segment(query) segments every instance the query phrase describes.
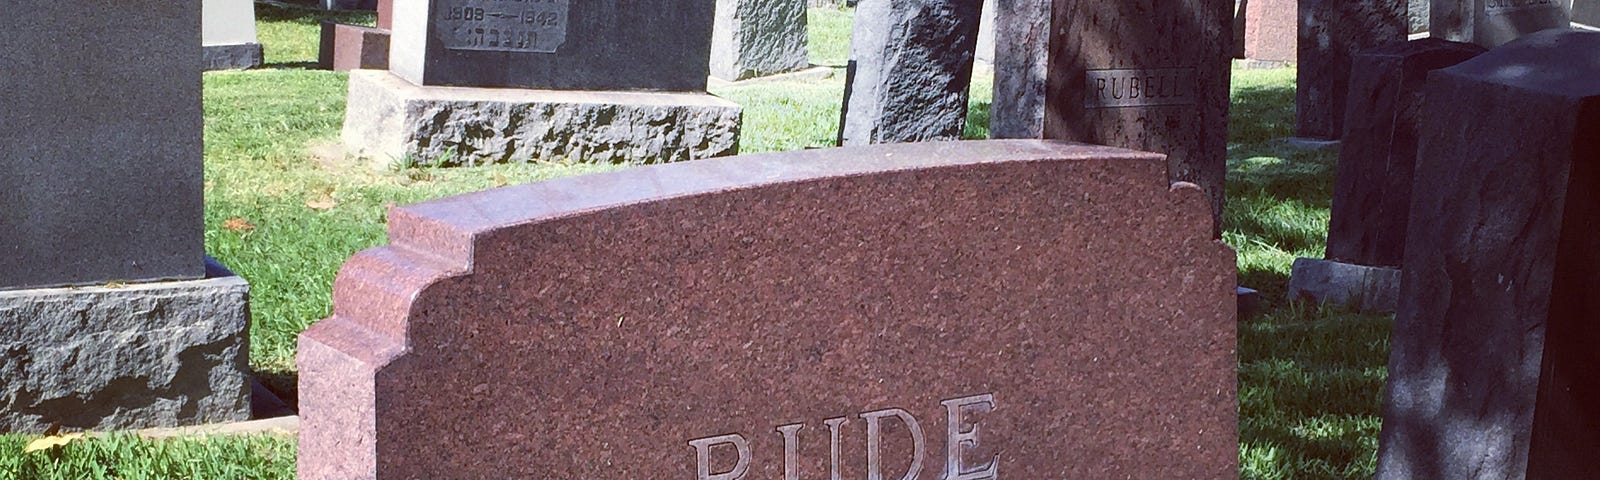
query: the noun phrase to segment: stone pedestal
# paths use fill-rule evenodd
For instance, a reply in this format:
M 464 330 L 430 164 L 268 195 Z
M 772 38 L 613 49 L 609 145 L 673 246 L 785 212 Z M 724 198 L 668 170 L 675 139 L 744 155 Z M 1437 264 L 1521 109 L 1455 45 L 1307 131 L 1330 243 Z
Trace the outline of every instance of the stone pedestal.
M 1405 0 L 1300 0 L 1297 53 L 1296 136 L 1319 139 L 1338 139 L 1343 131 L 1344 111 L 1351 71 L 1351 57 L 1360 50 L 1406 41 L 1408 25 Z
M 1333 305 L 1349 308 L 1365 313 L 1393 313 L 1397 305 L 1400 286 L 1400 270 L 1395 268 L 1366 266 L 1321 259 L 1299 258 L 1294 262 L 1287 294 L 1288 300 Z
M 112 430 L 216 423 L 249 419 L 251 409 L 248 373 L 248 283 L 209 260 L 205 279 L 121 285 L 0 291 L 0 352 L 0 401 L 0 431 L 40 433 L 56 425 L 68 430 Z
M 1594 228 L 1600 221 L 1600 73 L 1600 32 L 1548 30 L 1522 37 L 1462 63 L 1429 74 L 1422 113 L 1421 136 L 1405 255 L 1402 294 L 1393 332 L 1376 479 L 1587 479 L 1600 469 L 1600 376 L 1594 375 L 1600 362 L 1600 239 Z
M 710 70 L 712 76 L 723 80 L 734 81 L 789 72 L 804 69 L 810 65 L 807 52 L 807 16 L 805 0 L 717 0 L 715 20 L 711 47 Z
M 533 160 L 656 163 L 736 154 L 742 109 L 736 104 L 706 93 L 572 91 L 419 86 L 386 71 L 352 71 L 343 140 L 352 153 L 385 161 L 402 161 L 422 165 L 470 165 Z
M 245 69 L 260 66 L 263 62 L 263 49 L 257 40 L 253 0 L 203 0 L 201 5 L 202 15 L 202 43 L 204 47 L 204 70 Z

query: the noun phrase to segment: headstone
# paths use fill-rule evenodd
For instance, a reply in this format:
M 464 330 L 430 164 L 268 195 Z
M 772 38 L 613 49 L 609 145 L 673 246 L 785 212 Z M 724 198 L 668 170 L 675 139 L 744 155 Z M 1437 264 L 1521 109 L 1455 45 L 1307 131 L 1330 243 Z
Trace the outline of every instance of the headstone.
M 711 47 L 710 67 L 712 76 L 725 80 L 734 81 L 800 70 L 810 66 L 807 50 L 807 13 L 805 0 L 717 0 L 715 21 Z
M 1352 58 L 1360 50 L 1406 41 L 1408 26 L 1406 0 L 1299 0 L 1299 15 L 1296 105 L 1297 126 L 1296 135 L 1309 139 L 1336 140 L 1342 135 Z
M 1593 28 L 1600 28 L 1600 0 L 1573 0 L 1571 13 L 1573 22 L 1579 24 Z
M 1600 32 L 1553 30 L 1532 34 L 1429 76 L 1423 108 L 1419 160 L 1413 194 L 1400 309 L 1394 326 L 1376 478 L 1545 479 L 1590 477 L 1600 464 L 1600 381 L 1594 373 L 1600 362 L 1595 294 L 1600 264 L 1594 226 L 1600 218 L 1600 81 Z
M 614 0 L 598 2 L 543 1 L 525 4 L 488 0 L 395 0 L 388 72 L 352 71 L 343 140 L 349 150 L 360 156 L 419 165 L 468 165 L 541 159 L 562 161 L 652 163 L 736 154 L 741 108 L 736 104 L 707 94 L 713 2 L 672 2 L 664 0 Z
M 388 68 L 393 6 L 392 0 L 380 0 L 375 2 L 376 16 L 376 27 L 370 27 L 325 21 L 321 25 L 321 40 L 319 54 L 319 68 L 337 71 L 346 71 L 358 69 L 371 69 L 384 70 Z
M 1051 33 L 1044 133 L 1047 138 L 1094 143 L 1167 154 L 1171 179 L 1199 184 L 1212 198 L 1213 225 L 1219 225 L 1224 194 L 1231 63 L 1230 0 L 1187 0 L 1180 2 L 1145 0 L 1110 2 L 1100 0 L 1056 0 Z
M 995 34 L 998 39 L 1005 39 L 996 43 L 995 77 L 990 119 L 990 133 L 992 138 L 1009 139 L 1044 139 L 1046 80 L 1049 76 L 1049 53 L 1052 0 L 994 0 L 996 7 Z
M 202 59 L 200 2 L 108 2 L 86 16 L 82 5 L 42 0 L 23 0 L 7 6 L 29 15 L 0 15 L 0 72 L 0 91 L 6 92 L 0 119 L 0 347 L 0 431 L 41 432 L 56 424 L 67 429 L 131 428 L 240 419 L 250 411 L 244 380 L 245 350 L 244 281 L 207 269 L 203 250 L 201 74 L 195 65 Z
M 983 6 L 978 33 L 978 37 L 975 49 L 975 58 L 979 61 L 991 65 L 995 63 L 996 45 L 996 11 L 999 0 L 983 0 Z
M 1570 27 L 1572 0 L 1435 0 L 1430 11 L 1430 33 L 1432 37 L 1479 44 L 1489 49 L 1531 33 L 1553 28 L 1565 28 Z
M 246 69 L 260 66 L 263 62 L 263 47 L 257 40 L 253 0 L 201 0 L 202 22 L 203 65 L 205 70 Z
M 969 88 L 973 71 L 982 0 L 932 0 L 912 2 L 883 0 L 864 3 L 858 6 L 854 16 L 849 64 L 839 137 L 840 145 L 855 145 L 961 139 L 968 110 Z
M 1170 185 L 1161 156 L 1106 147 L 1032 141 L 891 145 L 781 153 L 646 167 L 481 192 L 390 210 L 390 245 L 360 253 L 345 264 L 335 285 L 334 314 L 301 335 L 299 479 L 445 478 L 788 478 L 1230 478 L 1238 473 L 1233 253 L 1212 238 L 1206 196 L 1192 185 Z
M 1295 62 L 1297 58 L 1296 44 L 1298 27 L 1297 16 L 1297 0 L 1251 0 L 1246 5 L 1246 28 L 1244 32 L 1245 51 L 1244 58 L 1260 62 L 1285 63 Z
M 1408 0 L 1408 34 L 1415 35 L 1428 32 L 1429 28 L 1430 12 L 1432 0 Z
M 1461 63 L 1485 51 L 1481 46 L 1430 38 L 1384 46 L 1361 52 L 1353 60 L 1342 147 L 1337 167 L 1325 260 L 1299 259 L 1292 273 L 1289 288 L 1290 298 L 1349 305 L 1368 312 L 1393 312 L 1396 306 L 1410 210 L 1413 170 L 1417 160 L 1418 125 L 1423 89 L 1429 72 Z

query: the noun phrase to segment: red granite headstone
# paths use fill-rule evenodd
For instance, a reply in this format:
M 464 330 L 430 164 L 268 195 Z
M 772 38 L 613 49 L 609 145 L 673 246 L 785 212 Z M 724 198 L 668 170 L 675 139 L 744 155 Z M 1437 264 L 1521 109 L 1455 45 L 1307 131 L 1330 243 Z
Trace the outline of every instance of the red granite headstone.
M 1600 32 L 1548 30 L 1519 38 L 1455 66 L 1431 73 L 1425 92 L 1418 159 L 1404 259 L 1401 301 L 1393 332 L 1376 479 L 1595 479 L 1600 463 L 1600 321 L 1600 235 L 1600 63 Z
M 343 24 L 328 21 L 322 22 L 321 39 L 319 54 L 319 68 L 341 71 L 347 71 L 357 69 L 387 69 L 391 32 L 393 0 L 380 0 L 376 3 L 377 13 L 377 28 Z
M 1293 0 L 1252 0 L 1246 4 L 1246 27 L 1244 33 L 1244 58 L 1266 62 L 1295 62 L 1297 58 L 1297 2 Z
M 1161 155 L 1037 140 L 893 145 L 746 156 L 648 167 L 486 191 L 391 210 L 390 245 L 359 253 L 344 266 L 334 287 L 334 315 L 304 332 L 299 349 L 301 420 L 299 471 L 301 479 L 494 478 L 736 479 L 821 478 L 1234 478 L 1238 472 L 1233 253 L 1212 237 L 1207 197 L 1194 185 L 1169 183 Z

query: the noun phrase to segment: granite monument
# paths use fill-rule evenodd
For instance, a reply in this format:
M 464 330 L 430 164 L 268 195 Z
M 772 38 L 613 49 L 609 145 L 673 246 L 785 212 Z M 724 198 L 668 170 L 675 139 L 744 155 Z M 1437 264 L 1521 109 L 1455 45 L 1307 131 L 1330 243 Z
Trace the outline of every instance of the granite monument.
M 862 3 L 855 12 L 848 69 L 838 142 L 842 145 L 855 145 L 961 139 L 968 111 L 969 89 L 974 66 L 977 37 L 983 0 L 932 0 L 924 1 L 884 0 Z
M 795 71 L 809 67 L 807 40 L 807 13 L 805 0 L 717 0 L 711 50 L 710 67 L 711 75 L 720 79 L 734 81 Z

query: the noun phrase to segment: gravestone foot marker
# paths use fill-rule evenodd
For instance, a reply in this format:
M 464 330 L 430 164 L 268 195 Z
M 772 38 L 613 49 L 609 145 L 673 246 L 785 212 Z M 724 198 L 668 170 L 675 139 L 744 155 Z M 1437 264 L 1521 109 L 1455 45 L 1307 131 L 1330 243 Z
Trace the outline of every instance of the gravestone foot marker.
M 1391 344 L 1376 478 L 1527 479 L 1587 478 L 1600 468 L 1600 375 L 1599 329 L 1600 249 L 1594 227 L 1600 219 L 1600 75 L 1600 32 L 1548 30 L 1522 37 L 1455 66 L 1433 72 L 1426 86 L 1416 178 L 1408 228 L 1401 302 Z
M 304 480 L 466 477 L 758 479 L 797 478 L 1232 478 L 1238 471 L 1234 254 L 1212 238 L 1207 196 L 1191 184 L 1171 184 L 1161 155 L 1098 146 L 1032 141 L 926 143 L 790 152 L 651 166 L 486 191 L 390 210 L 390 245 L 356 254 L 335 281 L 334 314 L 301 335 L 299 477 Z

